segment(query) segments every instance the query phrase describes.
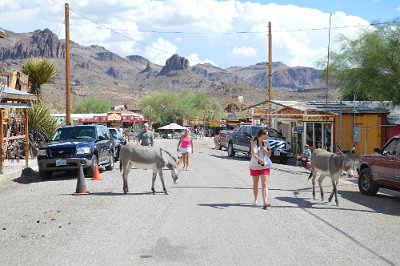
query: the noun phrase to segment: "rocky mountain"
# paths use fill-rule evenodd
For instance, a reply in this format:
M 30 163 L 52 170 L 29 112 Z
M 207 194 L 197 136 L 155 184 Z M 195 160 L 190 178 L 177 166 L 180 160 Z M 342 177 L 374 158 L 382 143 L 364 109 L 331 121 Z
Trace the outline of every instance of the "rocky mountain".
M 187 59 L 176 54 L 170 57 L 163 66 L 155 64 L 143 57 L 136 55 L 122 57 L 96 45 L 85 47 L 71 41 L 71 81 L 73 94 L 78 98 L 90 95 L 103 96 L 107 99 L 111 99 L 115 103 L 123 103 L 124 98 L 120 100 L 120 95 L 129 95 L 130 100 L 143 95 L 147 92 L 162 90 L 180 91 L 186 89 L 198 91 L 215 92 L 215 88 L 225 88 L 229 85 L 258 93 L 268 87 L 267 63 L 261 63 L 245 67 L 232 67 L 225 69 L 209 64 L 198 64 L 191 67 Z M 44 57 L 56 64 L 58 71 L 54 83 L 46 86 L 53 93 L 61 92 L 65 85 L 65 40 L 58 39 L 57 35 L 47 29 L 26 33 L 14 33 L 7 30 L 5 38 L 0 40 L 0 61 L 3 69 L 11 70 L 16 69 L 28 58 L 35 57 Z M 290 67 L 276 61 L 273 65 L 273 85 L 274 89 L 299 92 L 310 90 L 319 90 L 323 88 L 320 76 L 320 71 L 307 67 Z M 245 93 L 233 89 L 237 93 Z

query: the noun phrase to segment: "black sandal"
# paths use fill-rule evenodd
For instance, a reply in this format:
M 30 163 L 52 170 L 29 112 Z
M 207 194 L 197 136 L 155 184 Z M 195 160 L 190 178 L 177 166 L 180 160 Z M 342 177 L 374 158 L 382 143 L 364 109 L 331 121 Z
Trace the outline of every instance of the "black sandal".
M 263 208 L 265 210 L 267 210 L 268 207 L 271 207 L 271 204 L 268 203 L 264 205 Z

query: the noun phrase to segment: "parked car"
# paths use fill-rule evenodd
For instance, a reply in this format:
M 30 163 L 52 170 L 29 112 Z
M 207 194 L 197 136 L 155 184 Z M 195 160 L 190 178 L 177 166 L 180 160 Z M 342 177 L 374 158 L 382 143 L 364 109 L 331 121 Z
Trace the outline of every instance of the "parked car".
M 100 125 L 72 125 L 58 128 L 55 134 L 51 140 L 47 145 L 40 149 L 37 157 L 40 176 L 45 179 L 51 178 L 53 173 L 57 171 L 67 171 L 78 170 L 82 164 L 84 172 L 87 177 L 93 177 L 96 165 L 104 166 L 106 170 L 112 170 L 114 166 L 113 149 L 114 144 L 110 133 L 106 126 Z
M 223 148 L 226 150 L 227 149 L 229 136 L 233 131 L 234 130 L 221 130 L 218 135 L 214 135 L 214 139 L 215 149 L 220 150 Z
M 229 135 L 228 142 L 227 152 L 229 157 L 234 157 L 237 151 L 246 153 L 250 155 L 250 144 L 252 139 L 257 135 L 258 131 L 262 128 L 266 128 L 269 134 L 267 140 L 269 142 L 271 149 L 271 160 L 279 160 L 279 162 L 283 164 L 287 164 L 288 160 L 293 157 L 293 155 L 290 148 L 290 144 L 280 135 L 278 131 L 272 128 L 265 126 L 243 125 L 238 130 L 233 132 Z
M 400 191 L 400 135 L 398 135 L 389 140 L 381 149 L 376 147 L 375 154 L 370 154 L 361 156 L 358 171 L 359 176 L 358 181 L 359 190 L 362 194 L 371 195 L 371 196 L 376 195 L 378 191 L 381 187 Z
M 108 128 L 114 141 L 114 159 L 115 161 L 119 160 L 119 153 L 122 146 L 126 144 L 126 140 L 124 138 L 120 133 L 118 129 L 114 128 Z

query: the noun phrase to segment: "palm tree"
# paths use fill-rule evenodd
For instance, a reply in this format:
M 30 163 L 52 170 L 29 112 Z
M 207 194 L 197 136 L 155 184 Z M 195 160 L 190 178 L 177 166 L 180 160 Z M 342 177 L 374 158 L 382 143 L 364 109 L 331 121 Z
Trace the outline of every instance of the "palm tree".
M 39 101 L 41 101 L 41 93 L 40 86 L 46 83 L 52 82 L 55 76 L 57 70 L 55 65 L 51 63 L 47 60 L 43 58 L 33 58 L 27 60 L 21 67 L 22 73 L 29 76 L 29 80 L 31 87 L 31 93 L 32 93 L 38 96 Z

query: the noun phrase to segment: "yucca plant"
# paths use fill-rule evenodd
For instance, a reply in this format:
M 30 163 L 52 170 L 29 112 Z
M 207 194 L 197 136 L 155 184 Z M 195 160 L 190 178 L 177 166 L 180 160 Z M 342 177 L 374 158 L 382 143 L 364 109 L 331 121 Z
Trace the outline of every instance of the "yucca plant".
M 37 103 L 29 110 L 28 117 L 28 125 L 30 130 L 39 130 L 43 132 L 49 139 L 53 136 L 56 130 L 59 126 L 59 123 L 57 118 L 51 116 L 49 111 L 43 104 L 39 103 Z
M 43 58 L 33 58 L 27 60 L 21 67 L 21 71 L 26 75 L 28 75 L 31 88 L 31 93 L 32 93 L 38 96 L 38 100 L 41 101 L 41 85 L 52 82 L 54 79 L 57 70 L 55 65 L 51 63 L 47 60 Z

